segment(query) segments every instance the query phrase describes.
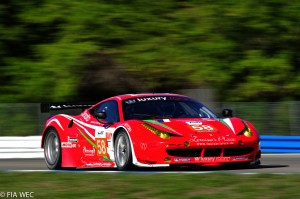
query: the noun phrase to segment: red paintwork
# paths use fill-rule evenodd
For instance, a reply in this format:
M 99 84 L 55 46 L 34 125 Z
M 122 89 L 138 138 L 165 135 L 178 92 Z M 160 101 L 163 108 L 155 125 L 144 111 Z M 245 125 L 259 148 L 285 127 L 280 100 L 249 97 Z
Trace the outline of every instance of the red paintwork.
M 169 119 L 169 121 L 161 123 L 171 128 L 166 128 L 160 125 L 153 124 L 151 125 L 157 129 L 168 132 L 173 135 L 168 139 L 163 139 L 152 133 L 141 125 L 148 122 L 137 120 L 132 120 L 124 121 L 122 106 L 122 100 L 131 98 L 155 96 L 182 96 L 174 94 L 139 94 L 137 95 L 121 95 L 110 98 L 96 104 L 79 115 L 75 116 L 64 115 L 60 114 L 48 119 L 42 137 L 42 148 L 45 134 L 48 128 L 53 127 L 58 131 L 62 148 L 62 167 L 67 167 L 86 168 L 115 167 L 113 151 L 114 141 L 119 130 L 124 128 L 130 137 L 133 154 L 133 163 L 138 166 L 168 166 L 178 164 L 193 164 L 205 166 L 220 165 L 228 163 L 248 163 L 258 161 L 260 157 L 259 136 L 255 128 L 250 122 L 246 122 L 252 132 L 253 137 L 247 137 L 243 134 L 237 134 L 246 127 L 240 118 L 231 118 L 226 120 L 231 122 L 233 130 L 227 125 L 219 121 L 219 118 L 190 118 Z M 89 111 L 100 104 L 109 100 L 116 100 L 118 103 L 120 122 L 113 124 L 107 129 L 93 117 Z M 166 151 L 179 150 L 199 151 L 199 156 L 172 155 Z M 251 146 L 252 150 L 248 152 L 243 152 L 243 149 Z M 67 128 L 72 119 L 74 122 L 71 128 Z M 228 153 L 224 152 L 229 148 L 236 148 L 230 149 Z M 202 127 L 207 128 L 204 131 Z M 188 142 L 187 146 L 184 142 Z M 235 151 L 230 155 L 232 151 Z

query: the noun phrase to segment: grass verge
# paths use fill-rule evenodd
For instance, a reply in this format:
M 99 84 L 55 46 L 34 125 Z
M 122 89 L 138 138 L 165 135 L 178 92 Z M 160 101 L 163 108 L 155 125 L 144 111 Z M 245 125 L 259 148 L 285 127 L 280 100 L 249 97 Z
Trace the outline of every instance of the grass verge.
M 300 198 L 299 186 L 300 184 L 300 175 L 285 175 L 263 174 L 244 175 L 226 174 L 171 174 L 157 173 L 153 174 L 149 173 L 109 173 L 105 174 L 101 173 L 67 172 L 18 172 L 16 173 L 4 172 L 0 174 L 0 193 L 7 198 L 7 192 L 33 192 L 34 198 L 111 198 L 141 198 L 145 199 L 166 198 L 188 198 L 192 199 L 196 198 L 215 199 L 231 199 L 235 198 L 264 199 Z

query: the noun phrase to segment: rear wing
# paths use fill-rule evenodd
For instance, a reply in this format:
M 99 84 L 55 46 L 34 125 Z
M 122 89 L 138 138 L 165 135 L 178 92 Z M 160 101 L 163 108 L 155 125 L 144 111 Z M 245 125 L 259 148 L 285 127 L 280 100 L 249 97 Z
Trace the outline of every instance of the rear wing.
M 60 110 L 77 109 L 81 109 L 83 110 L 91 107 L 95 103 L 41 103 L 40 109 L 41 111 L 41 113 L 47 113 L 51 111 Z

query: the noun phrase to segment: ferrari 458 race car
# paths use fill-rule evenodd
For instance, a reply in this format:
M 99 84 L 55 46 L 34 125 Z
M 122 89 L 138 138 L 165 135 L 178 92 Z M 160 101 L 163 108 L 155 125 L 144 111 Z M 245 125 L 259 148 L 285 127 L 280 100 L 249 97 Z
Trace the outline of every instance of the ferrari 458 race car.
M 41 145 L 44 149 L 45 161 L 49 169 L 76 168 L 112 168 L 116 167 L 120 170 L 128 170 L 136 167 L 153 167 L 186 166 L 217 166 L 229 164 L 259 164 L 261 155 L 259 135 L 254 126 L 249 122 L 232 116 L 232 111 L 228 109 L 223 110 L 223 118 L 218 117 L 204 105 L 189 97 L 176 94 L 128 94 L 108 98 L 94 105 L 76 104 L 41 104 L 42 112 L 76 108 L 82 108 L 84 112 L 75 116 L 64 114 L 59 114 L 51 117 L 47 120 L 43 134 Z

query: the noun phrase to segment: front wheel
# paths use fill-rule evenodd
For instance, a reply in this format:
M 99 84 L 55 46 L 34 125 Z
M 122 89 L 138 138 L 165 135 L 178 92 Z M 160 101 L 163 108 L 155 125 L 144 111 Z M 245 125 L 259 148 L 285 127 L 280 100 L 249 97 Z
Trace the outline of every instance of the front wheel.
M 119 170 L 128 170 L 132 168 L 133 167 L 132 160 L 132 154 L 129 137 L 125 131 L 121 131 L 117 136 L 115 141 L 114 152 L 115 150 L 114 156 L 115 154 L 115 162 Z
M 45 161 L 48 168 L 52 170 L 59 169 L 61 169 L 61 150 L 60 139 L 56 129 L 52 128 L 47 131 L 46 136 L 44 142 L 44 149 Z

